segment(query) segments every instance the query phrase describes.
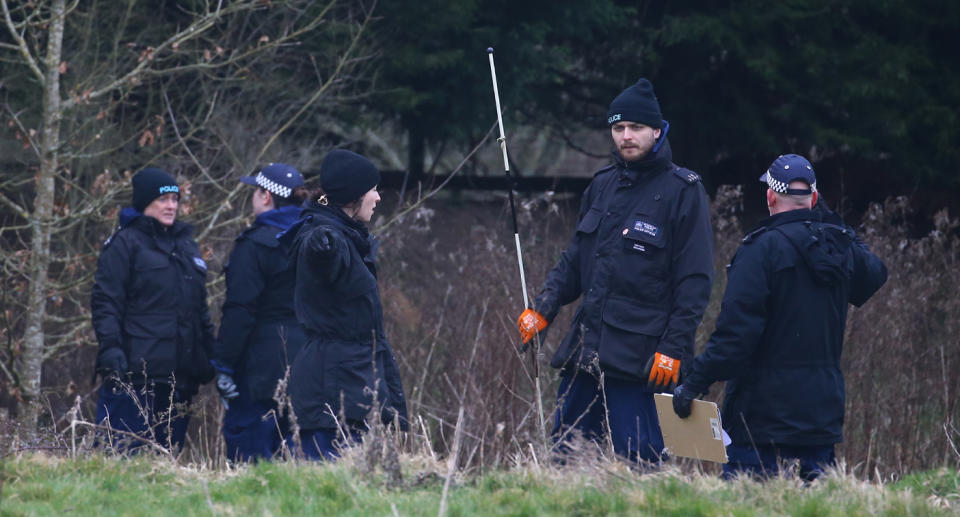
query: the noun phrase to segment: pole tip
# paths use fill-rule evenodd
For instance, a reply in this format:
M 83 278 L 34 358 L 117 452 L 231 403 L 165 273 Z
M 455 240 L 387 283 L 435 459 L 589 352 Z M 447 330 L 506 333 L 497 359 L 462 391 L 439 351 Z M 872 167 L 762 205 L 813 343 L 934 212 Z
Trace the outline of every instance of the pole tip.
M 494 51 L 493 47 L 488 47 L 487 49 L 487 53 L 489 54 L 493 54 L 494 52 Z

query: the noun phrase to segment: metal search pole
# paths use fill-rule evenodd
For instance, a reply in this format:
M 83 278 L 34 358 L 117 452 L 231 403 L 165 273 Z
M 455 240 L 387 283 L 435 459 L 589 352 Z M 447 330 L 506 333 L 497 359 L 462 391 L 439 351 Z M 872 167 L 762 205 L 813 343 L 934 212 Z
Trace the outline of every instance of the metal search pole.
M 500 137 L 498 139 L 501 148 L 507 182 L 510 207 L 518 261 L 523 298 L 525 308 L 532 308 L 529 301 L 525 279 L 525 275 L 513 191 L 513 182 L 510 173 L 505 134 L 502 117 L 494 59 L 494 49 L 490 46 L 487 50 L 495 100 Z M 535 383 L 535 394 L 542 435 L 545 441 L 545 425 L 540 382 L 539 365 L 540 338 L 537 334 L 534 338 L 536 344 L 532 353 Z
M 497 113 L 497 118 L 500 135 L 498 139 L 502 152 L 508 188 L 509 199 L 511 211 L 513 228 L 517 253 L 524 304 L 524 308 L 530 308 L 525 279 L 525 275 L 522 256 L 513 192 L 513 183 L 509 169 L 509 162 L 507 153 L 506 142 L 503 123 L 493 54 L 495 50 L 491 47 L 487 49 L 490 67 Z

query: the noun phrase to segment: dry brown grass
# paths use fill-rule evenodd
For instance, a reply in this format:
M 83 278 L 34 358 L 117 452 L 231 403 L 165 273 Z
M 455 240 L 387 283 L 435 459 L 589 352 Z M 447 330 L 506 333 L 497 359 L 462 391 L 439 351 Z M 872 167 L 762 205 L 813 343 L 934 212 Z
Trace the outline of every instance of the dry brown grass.
M 397 353 L 411 414 L 411 433 L 388 437 L 394 444 L 368 459 L 369 469 L 390 473 L 393 455 L 431 463 L 427 476 L 447 476 L 449 454 L 457 442 L 456 472 L 481 473 L 501 468 L 547 468 L 551 462 L 550 442 L 543 437 L 551 428 L 557 377 L 545 364 L 568 327 L 573 309 L 565 309 L 551 327 L 539 357 L 545 429 L 541 427 L 535 397 L 532 356 L 518 354 L 515 320 L 523 305 L 506 197 L 480 200 L 447 194 L 410 213 L 383 233 L 379 273 L 388 336 Z M 954 294 L 960 286 L 958 222 L 944 213 L 937 214 L 931 231 L 918 236 L 908 223 L 911 219 L 908 199 L 895 199 L 869 209 L 857 231 L 891 271 L 887 284 L 863 308 L 850 310 L 843 358 L 848 397 L 845 441 L 838 450 L 853 475 L 885 479 L 915 470 L 960 465 L 957 394 L 960 390 L 960 302 Z M 523 200 L 518 208 L 529 293 L 533 297 L 570 238 L 579 200 L 542 196 Z M 745 232 L 740 223 L 742 196 L 738 188 L 722 188 L 715 197 L 712 214 L 716 237 L 716 283 L 696 342 L 701 349 L 713 328 L 725 282 L 725 268 Z M 71 385 L 70 395 L 51 404 L 50 419 L 60 423 L 44 444 L 26 444 L 8 439 L 9 447 L 51 446 L 65 452 L 71 449 L 68 414 L 78 394 L 82 401 L 72 415 L 92 422 L 94 399 L 86 351 L 78 351 L 71 365 L 49 390 L 58 394 Z M 205 386 L 196 402 L 190 436 L 179 460 L 218 469 L 226 465 L 219 426 L 222 416 L 213 387 Z M 605 448 L 583 443 L 583 455 L 567 460 L 568 469 L 593 468 L 596 458 L 610 459 Z M 681 463 L 683 471 L 715 473 L 716 466 Z M 0 434 L 17 435 L 14 427 L 0 425 Z M 421 473 L 404 473 L 405 483 L 413 483 Z
M 466 407 L 465 462 L 481 468 L 502 466 L 508 457 L 530 449 L 523 444 L 542 446 L 535 411 L 531 361 L 518 355 L 514 320 L 523 306 L 506 203 L 489 203 L 448 201 L 435 204 L 413 224 L 400 224 L 384 236 L 381 276 L 389 333 L 400 357 L 412 412 L 426 420 L 442 451 L 449 449 L 458 407 Z M 887 284 L 863 308 L 850 310 L 843 358 L 848 395 L 845 441 L 838 450 L 856 474 L 868 477 L 958 464 L 957 394 L 960 390 L 960 302 L 953 294 L 960 286 L 958 223 L 943 213 L 938 214 L 931 233 L 911 236 L 908 199 L 897 199 L 872 207 L 856 230 L 891 272 Z M 578 200 L 558 201 L 546 195 L 520 204 L 520 227 L 531 298 L 571 236 Z M 716 235 L 715 260 L 716 279 L 710 303 L 696 338 L 700 351 L 714 326 L 726 280 L 724 266 L 732 257 L 744 233 L 740 223 L 743 199 L 740 188 L 722 187 L 714 198 L 712 218 Z M 572 310 L 564 310 L 549 332 L 540 360 L 543 367 L 567 328 Z M 548 432 L 555 400 L 556 371 L 541 368 Z M 388 293 L 404 293 L 392 300 Z M 410 323 L 414 313 L 419 326 Z

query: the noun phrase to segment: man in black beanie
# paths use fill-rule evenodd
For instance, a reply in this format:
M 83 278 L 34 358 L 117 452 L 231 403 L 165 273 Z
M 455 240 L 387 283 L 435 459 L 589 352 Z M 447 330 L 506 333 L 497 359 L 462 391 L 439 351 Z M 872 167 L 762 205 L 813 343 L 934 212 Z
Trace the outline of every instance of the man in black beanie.
M 526 309 L 517 321 L 524 343 L 546 328 L 563 306 L 583 297 L 571 327 L 552 359 L 551 366 L 560 369 L 561 378 L 553 436 L 558 443 L 577 433 L 602 444 L 607 431 L 616 453 L 633 461 L 658 462 L 662 455 L 663 444 L 652 393 L 670 391 L 679 379 L 680 367 L 692 357 L 695 334 L 710 294 L 713 271 L 713 237 L 709 216 L 709 201 L 697 174 L 672 163 L 672 152 L 666 136 L 670 125 L 664 120 L 650 81 L 641 79 L 613 99 L 606 117 L 615 147 L 612 164 L 598 171 L 583 195 L 579 218 L 572 240 L 549 275 L 532 309 Z

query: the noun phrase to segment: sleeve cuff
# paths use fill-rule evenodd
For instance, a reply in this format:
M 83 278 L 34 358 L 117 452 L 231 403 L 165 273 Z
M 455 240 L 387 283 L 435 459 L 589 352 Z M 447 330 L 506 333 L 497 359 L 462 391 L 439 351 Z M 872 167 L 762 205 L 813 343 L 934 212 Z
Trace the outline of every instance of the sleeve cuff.
M 221 373 L 232 376 L 234 375 L 234 370 L 228 366 L 216 360 L 210 360 L 210 363 L 213 367 L 216 372 Z

